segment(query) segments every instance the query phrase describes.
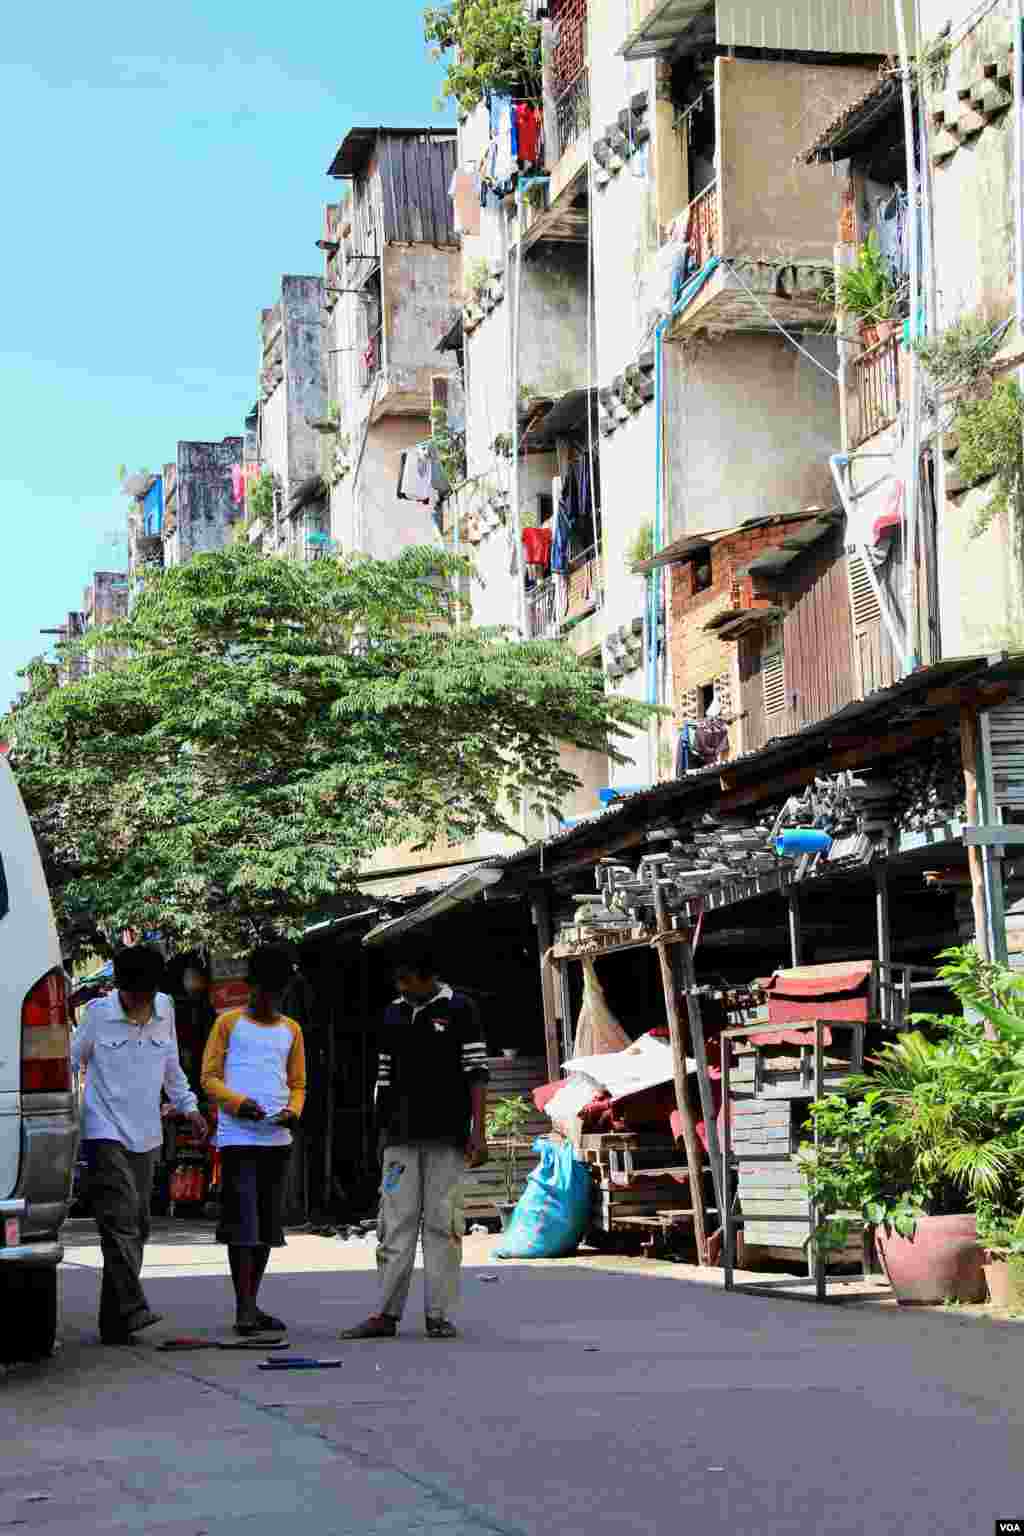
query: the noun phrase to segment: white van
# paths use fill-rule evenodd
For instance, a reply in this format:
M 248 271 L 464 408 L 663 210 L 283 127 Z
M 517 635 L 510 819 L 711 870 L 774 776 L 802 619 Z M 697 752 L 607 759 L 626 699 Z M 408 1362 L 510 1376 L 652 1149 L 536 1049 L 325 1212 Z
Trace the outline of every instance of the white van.
M 0 757 L 0 1359 L 41 1358 L 52 1351 L 57 1328 L 57 1267 L 64 1255 L 59 1236 L 69 1208 L 72 1176 L 78 1141 L 78 1115 L 70 1062 L 70 1035 L 65 976 L 49 894 L 31 825 L 8 763 Z

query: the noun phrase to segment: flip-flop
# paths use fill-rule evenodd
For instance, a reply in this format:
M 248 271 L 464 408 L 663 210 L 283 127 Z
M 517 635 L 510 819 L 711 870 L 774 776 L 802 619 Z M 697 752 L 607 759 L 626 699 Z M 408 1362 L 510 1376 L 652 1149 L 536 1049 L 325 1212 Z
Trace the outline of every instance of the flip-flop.
M 264 1336 L 244 1338 L 230 1337 L 216 1341 L 216 1347 L 225 1350 L 280 1350 L 288 1347 L 287 1337 L 282 1335 L 264 1335 Z
M 156 1349 L 162 1352 L 183 1352 L 204 1350 L 219 1347 L 217 1341 L 207 1338 L 184 1336 L 166 1339 L 155 1345 Z
M 241 1337 L 253 1337 L 266 1334 L 279 1335 L 287 1332 L 287 1323 L 268 1314 L 261 1314 L 256 1320 L 250 1323 L 235 1323 L 234 1332 Z

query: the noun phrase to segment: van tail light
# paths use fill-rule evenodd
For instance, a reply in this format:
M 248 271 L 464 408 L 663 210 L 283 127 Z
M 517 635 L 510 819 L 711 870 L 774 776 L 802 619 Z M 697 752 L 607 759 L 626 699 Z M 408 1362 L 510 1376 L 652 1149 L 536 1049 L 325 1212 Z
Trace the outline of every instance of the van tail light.
M 65 977 L 60 970 L 53 970 L 41 978 L 25 997 L 22 1008 L 21 1090 L 23 1094 L 64 1093 L 71 1091 L 70 1036 Z

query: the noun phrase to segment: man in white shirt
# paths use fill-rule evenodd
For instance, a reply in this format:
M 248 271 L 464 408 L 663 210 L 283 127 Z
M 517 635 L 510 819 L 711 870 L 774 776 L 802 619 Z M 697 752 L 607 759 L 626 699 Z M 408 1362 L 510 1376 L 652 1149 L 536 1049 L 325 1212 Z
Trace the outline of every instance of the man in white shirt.
M 161 1320 L 149 1307 L 140 1279 L 145 1244 L 149 1234 L 150 1205 L 156 1157 L 162 1141 L 161 1092 L 165 1090 L 173 1110 L 189 1119 L 197 1133 L 205 1137 L 208 1130 L 180 1064 L 172 998 L 158 991 L 164 972 L 164 960 L 156 949 L 140 946 L 121 950 L 114 958 L 114 991 L 88 1005 L 71 1044 L 74 1071 L 86 1070 L 82 1112 L 83 1153 L 89 1170 L 89 1196 L 100 1236 L 104 1263 L 99 1322 L 101 1341 L 110 1344 L 125 1344 L 138 1332 Z

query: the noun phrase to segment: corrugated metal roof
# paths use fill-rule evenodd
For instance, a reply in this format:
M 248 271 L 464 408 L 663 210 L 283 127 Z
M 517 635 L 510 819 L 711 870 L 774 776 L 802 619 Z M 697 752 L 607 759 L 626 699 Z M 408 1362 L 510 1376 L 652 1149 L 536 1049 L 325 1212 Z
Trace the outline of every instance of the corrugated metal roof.
M 454 143 L 457 130 L 432 127 L 377 127 L 359 127 L 351 129 L 342 141 L 327 171 L 328 176 L 340 179 L 347 179 L 358 175 L 365 167 L 371 156 L 378 138 L 385 136 L 396 138 L 425 138 L 448 139 Z
M 898 76 L 888 73 L 875 81 L 865 93 L 842 109 L 819 134 L 811 146 L 797 157 L 798 163 L 807 164 L 845 160 L 862 148 L 866 147 L 892 118 L 902 115 L 902 90 Z
M 983 678 L 986 683 L 1024 680 L 1024 654 L 957 657 L 923 668 L 889 687 L 876 692 L 791 735 L 774 739 L 761 749 L 689 774 L 683 779 L 666 781 L 628 796 L 586 822 L 492 862 L 525 873 L 532 864 L 537 874 L 543 874 L 548 851 L 608 841 L 614 834 L 612 829 L 617 821 L 624 832 L 629 824 L 642 819 L 647 826 L 655 823 L 659 812 L 665 817 L 699 813 L 717 794 L 721 774 L 742 771 L 738 789 L 751 788 L 794 760 L 811 761 L 815 745 L 823 747 L 838 730 L 856 724 L 894 722 L 902 707 L 915 708 L 918 714 L 926 710 L 925 697 L 938 683 L 963 686 Z
M 632 566 L 634 573 L 646 573 L 664 566 L 682 562 L 698 551 L 711 547 L 722 541 L 762 527 L 815 520 L 822 515 L 823 509 L 810 508 L 794 513 L 784 513 L 750 519 L 735 526 L 686 534 L 674 541 L 650 559 Z M 820 533 L 815 533 L 814 538 L 820 537 Z
M 668 57 L 686 45 L 685 35 L 702 14 L 714 14 L 714 41 L 720 47 L 862 57 L 895 55 L 899 48 L 893 0 L 854 0 L 853 4 L 825 3 L 818 0 L 718 0 L 661 0 L 641 24 L 632 31 L 618 52 L 628 60 Z M 913 0 L 904 0 L 908 32 L 913 47 Z
M 428 870 L 411 870 L 375 878 L 370 875 L 357 883 L 357 889 L 365 895 L 377 900 L 399 899 L 418 895 L 431 896 L 443 891 L 467 874 L 476 870 L 482 861 L 475 860 L 470 862 L 450 865 Z
M 420 907 L 379 924 L 363 937 L 363 945 L 376 945 L 395 941 L 406 933 L 442 915 L 456 906 L 473 899 L 501 880 L 504 873 L 495 860 L 481 863 L 459 873 L 445 888 Z

